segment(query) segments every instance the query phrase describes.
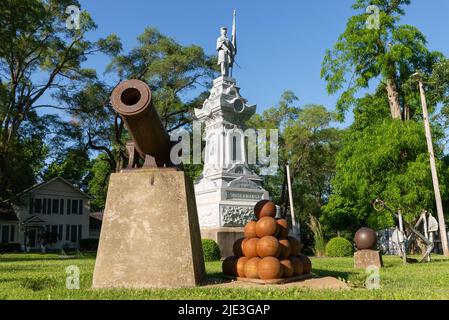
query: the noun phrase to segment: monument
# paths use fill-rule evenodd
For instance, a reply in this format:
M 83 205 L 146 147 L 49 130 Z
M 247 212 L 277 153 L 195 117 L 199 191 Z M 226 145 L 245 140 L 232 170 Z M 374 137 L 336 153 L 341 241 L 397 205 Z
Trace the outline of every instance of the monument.
M 93 288 L 166 288 L 194 286 L 201 282 L 205 273 L 204 262 L 193 185 L 187 176 L 172 164 L 170 158 L 171 142 L 152 103 L 150 88 L 144 82 L 137 80 L 128 80 L 119 84 L 112 93 L 111 102 L 114 108 L 121 116 L 133 139 L 127 146 L 129 158 L 128 166 L 118 173 L 113 173 L 110 178 L 102 227 L 93 279 Z
M 227 28 L 221 28 L 221 36 L 217 39 L 218 63 L 221 68 L 221 76 L 214 80 L 210 95 L 204 102 L 201 109 L 195 109 L 196 118 L 204 124 L 205 128 L 204 134 L 206 143 L 204 161 L 204 166 L 202 174 L 195 183 L 195 190 L 196 200 L 202 237 L 215 240 L 219 245 L 222 257 L 232 256 L 232 247 L 235 241 L 243 236 L 243 226 L 249 221 L 255 218 L 253 210 L 254 206 L 259 200 L 268 199 L 268 192 L 262 188 L 261 183 L 262 179 L 250 169 L 248 162 L 247 137 L 245 133 L 245 122 L 256 112 L 256 106 L 248 104 L 247 100 L 241 96 L 240 89 L 232 75 L 232 70 L 237 52 L 235 15 L 235 11 L 231 39 L 227 38 Z
M 377 242 L 377 236 L 375 231 L 369 228 L 361 228 L 355 233 L 354 240 L 357 250 L 354 254 L 354 269 L 365 269 L 371 266 L 374 266 L 379 268 L 383 267 L 383 262 L 382 257 L 380 253 L 376 248 Z

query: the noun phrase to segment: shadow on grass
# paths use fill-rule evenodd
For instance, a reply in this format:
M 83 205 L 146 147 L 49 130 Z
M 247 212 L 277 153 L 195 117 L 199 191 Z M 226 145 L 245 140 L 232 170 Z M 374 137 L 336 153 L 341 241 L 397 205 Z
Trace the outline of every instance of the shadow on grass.
M 88 260 L 96 258 L 95 254 L 88 253 L 81 256 L 70 255 L 66 256 L 70 259 L 65 258 L 61 258 L 61 257 L 55 254 L 34 254 L 31 256 L 27 254 L 23 254 L 23 256 L 19 256 L 22 254 L 14 254 L 14 257 L 9 257 L 6 255 L 0 255 L 0 263 L 4 263 L 25 262 L 48 261 L 54 261 L 77 260 Z
M 345 272 L 339 271 L 325 270 L 317 269 L 313 268 L 312 273 L 313 273 L 319 277 L 332 277 L 340 279 L 348 280 L 350 275 L 359 274 L 356 272 Z

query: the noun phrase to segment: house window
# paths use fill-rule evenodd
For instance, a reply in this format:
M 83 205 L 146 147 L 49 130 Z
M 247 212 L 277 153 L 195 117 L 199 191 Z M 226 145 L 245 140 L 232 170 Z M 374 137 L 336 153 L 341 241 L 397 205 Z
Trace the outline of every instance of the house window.
M 42 211 L 42 199 L 35 199 L 34 202 L 34 213 L 36 214 L 40 214 Z
M 71 213 L 73 214 L 77 214 L 78 212 L 78 202 L 79 201 L 75 200 L 70 201 L 72 202 L 72 208 Z
M 82 215 L 83 213 L 83 200 L 79 200 L 79 214 Z
M 42 214 L 46 214 L 47 210 L 47 199 L 43 198 L 45 199 L 42 199 L 43 203 L 42 208 Z
M 59 199 L 53 199 L 52 204 L 52 213 L 54 214 L 58 214 L 59 212 Z
M 46 213 L 49 214 L 51 214 L 51 210 L 52 204 L 51 199 L 47 199 L 47 209 Z
M 9 241 L 9 231 L 10 233 L 9 225 L 2 225 L 1 230 L 1 242 L 4 243 L 8 243 Z
M 69 241 L 70 239 L 70 225 L 66 225 L 66 240 Z
M 64 213 L 64 199 L 60 199 L 60 212 L 59 212 L 62 216 Z
M 67 214 L 69 215 L 71 211 L 71 200 L 69 199 L 67 199 Z
M 14 242 L 15 240 L 15 227 L 16 226 L 12 225 L 10 227 L 10 242 Z
M 58 228 L 58 240 L 61 241 L 63 240 L 63 225 L 59 225 Z
M 78 225 L 78 240 L 81 240 L 82 236 L 82 225 Z
M 77 225 L 71 225 L 70 236 L 70 241 L 73 242 L 77 242 Z

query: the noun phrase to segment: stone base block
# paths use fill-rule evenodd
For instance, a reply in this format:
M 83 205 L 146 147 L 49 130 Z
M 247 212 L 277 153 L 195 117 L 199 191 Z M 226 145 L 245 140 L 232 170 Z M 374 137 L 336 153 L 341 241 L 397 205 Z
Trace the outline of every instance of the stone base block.
M 227 228 L 221 227 L 223 228 L 205 228 L 201 229 L 201 234 L 202 238 L 207 239 L 211 239 L 217 242 L 220 248 L 221 257 L 225 258 L 233 255 L 233 246 L 236 240 L 240 239 L 240 238 L 244 237 L 244 228 L 239 227 Z
M 379 251 L 373 250 L 359 250 L 354 253 L 354 268 L 357 269 L 365 269 L 370 266 L 375 266 L 379 268 L 383 267 L 383 262 L 382 257 Z
M 110 179 L 93 280 L 93 288 L 170 288 L 195 286 L 204 279 L 205 270 L 195 198 L 192 183 L 181 171 L 167 170 L 142 170 L 112 174 Z

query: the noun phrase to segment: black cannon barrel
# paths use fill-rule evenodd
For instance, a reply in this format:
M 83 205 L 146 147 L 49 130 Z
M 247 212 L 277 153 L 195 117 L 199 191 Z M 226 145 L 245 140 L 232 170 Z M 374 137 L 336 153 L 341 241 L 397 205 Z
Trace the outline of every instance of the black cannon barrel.
M 154 157 L 158 166 L 170 165 L 170 153 L 171 145 L 170 138 L 164 127 L 156 110 L 153 106 L 151 100 L 151 91 L 148 85 L 142 81 L 134 79 L 121 82 L 112 92 L 111 101 L 113 107 L 121 116 L 133 139 L 137 151 L 143 159 L 147 155 Z

